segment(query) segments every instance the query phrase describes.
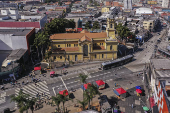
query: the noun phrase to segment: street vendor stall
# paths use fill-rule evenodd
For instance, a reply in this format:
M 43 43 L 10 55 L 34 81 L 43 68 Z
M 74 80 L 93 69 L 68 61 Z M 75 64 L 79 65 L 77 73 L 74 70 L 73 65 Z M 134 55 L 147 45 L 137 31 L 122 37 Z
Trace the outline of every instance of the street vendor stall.
M 91 83 L 86 83 L 88 84 L 81 85 L 81 87 L 84 91 L 85 90 L 89 87 L 87 86 L 91 86 Z
M 68 95 L 68 91 L 66 90 L 62 90 L 64 91 L 59 91 L 59 94 L 66 96 Z
M 34 67 L 34 74 L 41 74 L 41 66 L 37 67 Z
M 98 87 L 99 91 L 100 90 L 105 88 L 105 82 L 104 84 L 103 80 L 100 80 L 96 81 L 96 83 Z
M 113 88 L 113 92 L 117 95 L 118 98 L 120 98 L 120 96 L 125 98 L 126 97 L 126 93 L 128 93 L 121 87 L 116 89 Z

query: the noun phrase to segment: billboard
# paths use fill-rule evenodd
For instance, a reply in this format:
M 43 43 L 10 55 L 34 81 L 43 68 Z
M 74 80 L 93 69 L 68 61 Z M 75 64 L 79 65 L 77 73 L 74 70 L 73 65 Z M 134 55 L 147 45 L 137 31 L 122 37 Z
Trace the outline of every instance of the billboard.
M 157 93 L 158 102 L 157 103 L 159 113 L 169 113 L 166 102 L 164 94 L 161 86 L 160 81 L 159 83 Z

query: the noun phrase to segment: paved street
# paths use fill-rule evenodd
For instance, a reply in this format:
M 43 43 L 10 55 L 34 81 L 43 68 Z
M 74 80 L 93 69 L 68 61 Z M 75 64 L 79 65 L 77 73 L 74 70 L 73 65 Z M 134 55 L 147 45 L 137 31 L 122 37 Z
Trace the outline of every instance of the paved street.
M 69 91 L 76 89 L 76 90 L 80 88 L 81 84 L 79 79 L 79 75 L 80 73 L 88 75 L 87 82 L 94 83 L 96 81 L 101 79 L 105 81 L 117 81 L 119 82 L 123 80 L 128 80 L 133 77 L 140 71 L 144 70 L 145 63 L 148 63 L 151 56 L 154 51 L 154 45 L 155 45 L 158 38 L 162 37 L 163 34 L 164 36 L 165 30 L 162 31 L 160 36 L 155 36 L 139 48 L 140 52 L 136 52 L 134 55 L 134 61 L 123 66 L 118 67 L 107 70 L 102 71 L 98 69 L 100 66 L 100 61 L 99 63 L 84 65 L 79 65 L 67 68 L 68 74 L 64 75 L 60 75 L 63 68 L 59 68 L 51 70 L 51 71 L 55 71 L 60 76 L 56 77 L 52 78 L 48 75 L 50 75 L 50 71 L 46 72 L 46 77 L 44 77 L 40 75 L 36 75 L 36 78 L 41 78 L 42 82 L 38 82 L 36 86 L 34 83 L 30 83 L 32 78 L 27 77 L 23 77 L 20 81 L 19 79 L 18 82 L 26 81 L 28 80 L 29 81 L 28 85 L 23 85 L 21 86 L 24 92 L 31 95 L 29 96 L 32 97 L 36 97 L 37 93 L 41 94 L 45 93 L 48 97 L 56 95 L 58 92 L 66 89 L 64 85 L 64 83 Z M 11 104 L 9 96 L 13 94 L 17 95 L 21 87 L 17 86 L 16 86 L 12 88 L 10 84 L 6 84 L 7 87 L 9 87 L 8 89 L 4 91 L 0 91 L 1 95 L 0 102 L 0 112 L 2 112 L 4 108 L 11 108 L 11 109 L 16 107 L 16 104 L 12 102 Z

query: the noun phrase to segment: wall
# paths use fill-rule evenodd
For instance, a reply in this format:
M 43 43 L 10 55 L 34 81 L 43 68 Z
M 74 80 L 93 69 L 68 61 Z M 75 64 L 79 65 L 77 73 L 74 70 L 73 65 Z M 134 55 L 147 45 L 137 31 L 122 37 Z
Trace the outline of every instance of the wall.
M 47 15 L 46 15 L 39 21 L 40 25 L 40 29 L 44 27 L 45 25 L 46 22 L 47 24 Z
M 23 48 L 23 49 L 27 49 L 26 37 L 24 36 L 11 36 L 11 34 L 0 34 L 0 41 L 1 39 L 0 44 L 0 50 L 11 50 Z
M 28 54 L 30 54 L 30 45 L 33 45 L 35 37 L 35 28 L 34 28 L 26 35 L 26 39 L 27 43 Z
M 29 16 L 21 15 L 21 19 L 31 19 L 29 18 L 34 19 L 41 19 L 42 16 Z

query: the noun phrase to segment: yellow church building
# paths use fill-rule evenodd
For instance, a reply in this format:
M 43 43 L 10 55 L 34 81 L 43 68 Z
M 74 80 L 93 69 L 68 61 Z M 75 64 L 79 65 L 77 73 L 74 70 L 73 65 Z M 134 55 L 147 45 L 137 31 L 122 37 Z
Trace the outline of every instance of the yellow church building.
M 116 37 L 115 39 L 115 34 L 114 19 L 107 19 L 107 27 L 106 32 L 94 33 L 89 33 L 88 31 L 84 30 L 80 33 L 63 33 L 55 34 L 51 36 L 50 37 L 51 42 L 52 58 L 54 61 L 63 62 L 74 61 L 72 62 L 85 61 L 91 60 L 89 61 L 100 60 L 105 60 L 116 59 L 117 57 L 117 47 L 118 43 Z

